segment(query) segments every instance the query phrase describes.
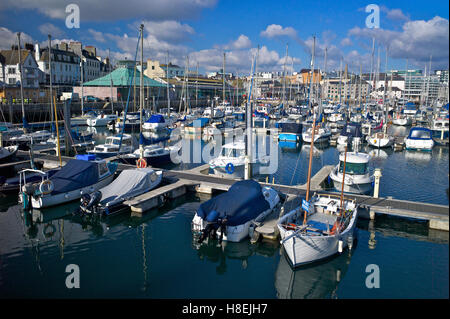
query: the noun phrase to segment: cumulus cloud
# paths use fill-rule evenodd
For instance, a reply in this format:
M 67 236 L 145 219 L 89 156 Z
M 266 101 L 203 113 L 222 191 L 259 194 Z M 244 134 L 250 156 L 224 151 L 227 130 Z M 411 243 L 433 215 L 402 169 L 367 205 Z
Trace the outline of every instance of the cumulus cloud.
M 350 38 L 346 38 L 342 39 L 340 43 L 341 45 L 341 46 L 345 47 L 346 46 L 351 46 L 353 44 Z
M 108 0 L 106 5 L 104 1 L 80 0 L 75 1 L 71 0 L 42 0 L 38 1 L 32 0 L 2 0 L 2 6 L 0 10 L 13 9 L 23 9 L 36 10 L 51 18 L 60 19 L 65 19 L 67 15 L 65 11 L 66 6 L 70 4 L 75 3 L 79 6 L 81 21 L 108 21 L 133 19 L 172 20 L 198 17 L 202 9 L 209 8 L 216 5 L 217 0 L 173 0 L 169 1 L 165 0 L 128 0 L 125 2 L 121 0 Z
M 195 30 L 187 24 L 183 24 L 179 22 L 171 20 L 157 22 L 153 21 L 144 21 L 144 32 L 154 36 L 161 40 L 173 43 L 176 42 L 183 42 L 189 40 L 190 36 L 195 34 Z
M 389 56 L 393 58 L 408 59 L 420 64 L 427 62 L 432 55 L 435 67 L 445 67 L 448 65 L 449 51 L 449 21 L 441 17 L 437 16 L 427 21 L 423 20 L 414 20 L 405 22 L 402 27 L 402 31 L 394 31 L 382 29 L 362 29 L 358 27 L 349 30 L 348 35 L 360 38 L 375 38 L 378 43 L 385 47 L 389 47 Z
M 286 27 L 284 28 L 280 25 L 275 24 L 271 24 L 263 31 L 259 34 L 263 37 L 272 38 L 283 36 L 292 37 L 290 38 L 295 38 L 297 37 L 297 33 L 295 29 L 291 27 Z
M 0 27 L 0 49 L 11 49 L 11 46 L 15 44 L 16 46 L 18 43 L 17 32 L 14 32 L 4 27 Z M 25 33 L 21 33 L 21 45 L 22 43 L 22 47 L 25 42 L 32 43 L 33 41 L 32 37 Z
M 106 40 L 102 32 L 97 31 L 92 29 L 88 29 L 88 33 L 92 36 L 94 40 L 101 43 L 105 43 L 106 41 Z

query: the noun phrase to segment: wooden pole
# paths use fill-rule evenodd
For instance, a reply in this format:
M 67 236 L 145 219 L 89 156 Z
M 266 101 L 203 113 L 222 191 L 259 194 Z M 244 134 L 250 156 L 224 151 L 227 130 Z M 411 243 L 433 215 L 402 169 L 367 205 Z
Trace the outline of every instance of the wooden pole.
M 346 165 L 346 164 L 347 146 L 346 144 L 345 148 L 344 161 L 343 172 L 342 185 L 341 194 L 341 198 L 340 199 L 341 203 L 340 205 L 342 211 L 344 208 L 343 204 L 344 198 L 343 194 L 344 194 L 345 179 Z

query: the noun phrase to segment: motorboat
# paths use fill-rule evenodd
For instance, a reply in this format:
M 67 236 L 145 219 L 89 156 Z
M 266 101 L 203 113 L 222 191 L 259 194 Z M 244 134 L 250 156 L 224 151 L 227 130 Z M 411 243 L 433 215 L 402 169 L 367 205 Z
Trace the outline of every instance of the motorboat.
M 88 112 L 83 115 L 76 117 L 71 118 L 70 122 L 71 124 L 71 126 L 84 126 L 89 124 L 87 123 L 89 119 L 94 120 L 97 116 L 98 115 L 94 112 Z
M 278 221 L 277 226 L 280 234 L 284 252 L 290 264 L 293 268 L 319 261 L 339 253 L 342 253 L 345 248 L 353 246 L 354 234 L 358 212 L 357 205 L 354 200 L 346 199 L 340 200 L 339 196 L 329 195 L 314 195 L 310 201 L 282 216 Z
M 332 134 L 329 128 L 325 126 L 321 126 L 317 125 L 315 128 L 314 137 L 314 141 L 312 142 L 317 143 L 328 142 Z M 312 127 L 308 127 L 302 134 L 302 138 L 305 143 L 309 143 L 311 142 L 312 134 Z
M 407 150 L 414 150 L 431 151 L 435 143 L 432 137 L 432 131 L 429 129 L 421 127 L 412 127 L 408 135 L 405 140 L 405 146 Z
M 88 118 L 86 122 L 88 126 L 93 127 L 103 126 L 107 126 L 111 121 L 117 121 L 117 115 L 113 114 L 101 114 L 93 118 Z
M 348 152 L 346 155 L 345 172 L 344 187 L 343 191 L 349 193 L 366 194 L 370 193 L 373 189 L 374 176 L 369 171 L 369 167 L 370 155 L 360 152 Z M 345 153 L 341 153 L 339 157 L 339 163 L 331 172 L 329 176 L 333 182 L 334 188 L 338 191 L 342 191 L 342 187 Z
M 145 161 L 146 165 L 154 167 L 158 167 L 162 166 L 171 162 L 170 153 L 170 149 L 161 146 L 157 144 L 152 145 L 148 145 L 143 147 L 143 157 L 142 157 Z M 137 161 L 141 158 L 141 149 L 136 149 L 133 153 L 125 154 L 119 157 L 120 161 L 126 164 L 137 165 Z
M 106 158 L 118 155 L 124 154 L 131 153 L 135 150 L 137 142 L 135 140 L 131 135 L 127 134 L 120 134 L 115 135 L 106 137 L 105 144 L 95 146 L 93 150 L 88 151 L 88 154 L 92 154 L 99 158 Z
M 433 119 L 430 124 L 430 128 L 432 132 L 434 138 L 443 139 L 449 138 L 449 118 L 438 117 L 438 118 Z
M 202 116 L 204 117 L 211 118 L 209 117 L 216 118 L 222 118 L 224 117 L 224 113 L 221 109 L 215 108 L 213 113 L 211 116 L 211 108 L 206 108 L 204 111 Z
M 117 214 L 129 208 L 128 206 L 124 205 L 124 202 L 150 191 L 160 185 L 162 178 L 162 171 L 156 171 L 150 168 L 139 168 L 133 169 L 123 170 L 117 178 L 113 182 L 97 191 L 83 194 L 80 199 L 80 208 L 83 213 L 88 214 L 96 214 L 101 217 L 111 216 L 112 215 Z
M 244 141 L 239 140 L 231 143 L 224 144 L 222 147 L 221 152 L 219 156 L 210 160 L 209 163 L 209 167 L 213 170 L 214 174 L 222 177 L 233 178 L 244 178 L 245 170 L 246 149 Z M 260 171 L 260 167 L 268 164 L 271 158 L 267 155 L 263 155 L 258 158 L 253 160 L 252 164 L 252 170 L 255 174 Z
M 201 243 L 206 239 L 215 239 L 224 240 L 232 242 L 239 242 L 249 236 L 249 229 L 252 223 L 261 221 L 274 210 L 274 209 L 280 202 L 280 198 L 278 192 L 269 187 L 262 187 L 258 182 L 251 180 L 237 181 L 230 187 L 228 191 L 213 198 L 201 204 L 192 221 L 191 227 L 194 236 L 198 238 L 198 242 Z
M 91 158 L 79 155 L 76 157 L 84 159 L 71 159 L 57 172 L 50 177 L 44 171 L 32 170 L 36 173 L 40 173 L 42 177 L 40 183 L 27 183 L 25 174 L 31 170 L 25 170 L 20 172 L 21 182 L 20 187 L 24 207 L 29 207 L 29 205 L 34 208 L 39 209 L 66 203 L 80 198 L 83 193 L 91 193 L 111 183 L 114 177 L 114 174 L 117 169 L 117 163 L 108 163 L 103 160 L 98 161 L 86 160 Z
M 17 152 L 19 147 L 16 145 L 14 146 L 12 146 L 0 147 L 0 164 L 4 163 L 8 163 L 12 161 L 12 160 L 15 156 Z
M 412 123 L 412 118 L 402 113 L 398 113 L 393 115 L 392 123 L 393 125 L 404 126 L 410 126 Z
M 170 120 L 165 119 L 164 115 L 158 114 L 152 114 L 149 119 L 143 123 L 142 128 L 143 130 L 158 131 L 166 129 L 166 128 L 172 124 Z

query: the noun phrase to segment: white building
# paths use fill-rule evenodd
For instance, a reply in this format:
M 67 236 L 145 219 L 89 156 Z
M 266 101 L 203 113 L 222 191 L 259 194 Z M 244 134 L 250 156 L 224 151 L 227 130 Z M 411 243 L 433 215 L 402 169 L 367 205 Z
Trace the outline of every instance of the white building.
M 0 61 L 4 61 L 0 70 L 0 80 L 7 85 L 14 86 L 20 86 L 20 76 L 19 59 L 18 50 L 1 50 L 0 54 L 2 57 Z M 39 88 L 39 70 L 38 65 L 32 54 L 27 50 L 22 49 L 21 53 L 23 88 Z
M 52 84 L 55 85 L 63 85 L 72 86 L 77 84 L 80 80 L 80 59 L 74 52 L 67 50 L 61 50 L 62 46 L 58 48 L 51 48 Z M 38 43 L 35 46 L 35 51 L 36 59 L 40 69 L 45 75 L 45 79 L 40 80 L 45 83 L 49 83 L 50 70 L 49 59 L 49 52 L 48 47 L 40 51 Z

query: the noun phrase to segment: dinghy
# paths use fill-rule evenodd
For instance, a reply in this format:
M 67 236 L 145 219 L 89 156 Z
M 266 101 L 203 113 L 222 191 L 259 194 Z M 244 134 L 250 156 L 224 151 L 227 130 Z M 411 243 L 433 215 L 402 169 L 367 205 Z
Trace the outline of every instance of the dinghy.
M 12 146 L 0 147 L 0 164 L 5 163 L 11 162 L 11 161 L 14 157 L 16 154 L 19 147 L 16 145 L 14 146 Z
M 199 237 L 198 242 L 201 243 L 207 238 L 238 242 L 249 236 L 249 226 L 255 221 L 263 220 L 277 205 L 280 201 L 280 197 L 276 191 L 269 187 L 263 187 L 255 181 L 251 180 L 247 180 L 234 183 L 227 192 L 219 195 L 201 204 L 192 221 L 192 229 L 194 236 Z
M 91 193 L 86 193 L 82 195 L 80 200 L 81 202 L 80 208 L 83 213 L 88 214 L 96 214 L 101 217 L 109 216 L 123 211 L 129 207 L 123 204 L 125 201 L 145 193 L 157 187 L 162 182 L 162 171 L 155 171 L 150 168 L 138 168 L 140 169 L 123 170 L 120 174 L 112 183 L 102 188 L 98 191 Z

